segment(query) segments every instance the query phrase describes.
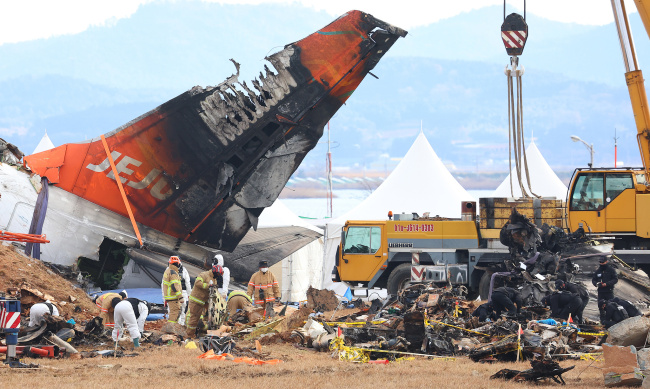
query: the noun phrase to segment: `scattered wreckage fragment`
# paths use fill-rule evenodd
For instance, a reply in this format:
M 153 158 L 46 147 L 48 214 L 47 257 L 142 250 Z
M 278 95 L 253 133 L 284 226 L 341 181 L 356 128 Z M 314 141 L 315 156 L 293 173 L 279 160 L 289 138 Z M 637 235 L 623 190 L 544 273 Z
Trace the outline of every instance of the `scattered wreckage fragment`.
M 500 379 L 511 380 L 517 382 L 521 382 L 528 381 L 535 382 L 550 378 L 557 383 L 564 385 L 567 385 L 562 376 L 561 375 L 571 370 L 576 366 L 572 366 L 565 368 L 561 367 L 558 362 L 547 359 L 540 360 L 531 360 L 531 369 L 521 371 L 509 369 L 502 369 L 490 377 L 492 379 Z

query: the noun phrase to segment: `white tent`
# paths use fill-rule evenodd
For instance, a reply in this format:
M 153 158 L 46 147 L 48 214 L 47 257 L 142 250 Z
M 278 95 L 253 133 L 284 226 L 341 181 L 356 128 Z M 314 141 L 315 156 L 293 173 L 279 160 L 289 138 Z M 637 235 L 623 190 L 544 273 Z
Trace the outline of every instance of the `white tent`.
M 461 201 L 476 201 L 454 178 L 436 154 L 423 133 L 421 132 L 403 159 L 381 185 L 367 198 L 352 210 L 338 218 L 331 220 L 326 226 L 326 231 L 323 286 L 331 283 L 330 275 L 334 267 L 336 249 L 340 241 L 340 235 L 342 227 L 347 220 L 386 220 L 388 212 L 399 213 L 404 212 L 408 213 L 415 212 L 422 216 L 424 212 L 429 212 L 431 216 L 439 215 L 444 217 L 461 218 Z
M 44 135 L 34 150 L 32 154 L 35 154 L 44 151 L 49 150 L 55 147 L 51 140 L 47 134 L 47 132 L 46 131 Z
M 322 273 L 323 249 L 323 238 L 321 237 L 285 258 L 271 268 L 280 283 L 282 295 L 282 301 L 289 301 L 294 302 L 306 300 L 306 293 L 310 286 L 321 288 L 323 277 Z M 271 207 L 265 208 L 258 220 L 258 228 L 266 228 L 290 226 L 300 226 L 323 234 L 323 230 L 314 226 L 298 217 L 277 198 Z
M 553 171 L 544 158 L 534 142 L 531 142 L 526 149 L 527 162 L 532 192 L 543 197 L 553 197 L 564 200 L 566 198 L 567 188 Z M 513 197 L 513 192 L 515 198 L 523 197 L 517 179 L 516 167 L 510 173 L 493 193 L 491 197 Z M 530 192 L 525 172 L 522 166 L 522 182 L 526 192 Z M 511 190 L 510 177 L 512 177 L 512 193 Z

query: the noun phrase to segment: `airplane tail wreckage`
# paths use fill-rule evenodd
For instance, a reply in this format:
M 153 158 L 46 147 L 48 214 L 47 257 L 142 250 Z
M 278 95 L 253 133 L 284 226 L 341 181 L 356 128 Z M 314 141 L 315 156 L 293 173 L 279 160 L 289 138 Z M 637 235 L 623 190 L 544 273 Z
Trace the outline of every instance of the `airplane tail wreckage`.
M 280 51 L 266 58 L 275 70 L 265 67 L 264 72 L 249 85 L 238 80 L 239 64 L 233 60 L 238 72 L 216 87 L 195 87 L 115 130 L 90 141 L 67 144 L 23 158 L 24 166 L 50 183 L 49 204 L 42 228 L 52 243 L 42 252 L 45 260 L 62 263 L 84 256 L 97 258 L 97 247 L 106 237 L 126 246 L 166 254 L 172 252 L 196 259 L 197 266 L 205 255 L 195 245 L 232 252 L 252 227 L 256 228 L 259 215 L 276 200 L 286 183 L 308 152 L 316 146 L 325 125 L 399 37 L 405 37 L 407 32 L 359 11 L 351 11 L 306 38 L 287 45 Z M 0 212 L 12 214 L 21 202 L 21 193 L 16 193 L 13 205 L 3 194 Z M 3 179 L 19 179 L 4 168 Z M 10 229 L 10 215 L 4 215 L 4 225 Z M 36 204 L 35 198 L 26 203 Z

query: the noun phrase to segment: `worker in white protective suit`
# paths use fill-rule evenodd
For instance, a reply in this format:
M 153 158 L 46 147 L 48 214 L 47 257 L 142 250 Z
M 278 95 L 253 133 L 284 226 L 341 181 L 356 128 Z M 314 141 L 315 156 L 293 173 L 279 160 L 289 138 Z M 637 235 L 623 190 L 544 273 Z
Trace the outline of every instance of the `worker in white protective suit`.
M 46 313 L 55 316 L 59 316 L 59 312 L 56 306 L 48 300 L 42 303 L 37 303 L 32 306 L 30 310 L 30 320 L 28 326 L 31 327 L 39 325 L 44 321 L 44 316 Z
M 224 266 L 224 257 L 220 254 L 216 254 L 213 261 L 213 265 L 220 265 L 223 269 L 223 285 L 218 288 L 219 293 L 225 298 L 227 298 L 230 278 L 230 273 L 229 268 Z
M 144 330 L 144 324 L 149 311 L 149 307 L 147 302 L 136 298 L 129 298 L 122 300 L 116 298 L 111 302 L 114 309 L 114 313 L 115 325 L 112 334 L 113 340 L 117 342 L 119 338 L 123 335 L 124 331 L 128 330 L 129 334 L 133 341 L 134 347 L 140 347 L 139 343 L 141 335 Z
M 186 314 L 188 303 L 188 296 L 192 289 L 191 280 L 187 269 L 182 266 L 182 263 L 179 263 L 178 268 L 178 272 L 181 278 L 182 298 L 183 302 L 181 304 L 180 310 L 180 314 L 177 322 L 182 325 L 185 325 Z M 163 279 L 161 283 L 161 288 L 164 300 L 166 286 Z M 169 310 L 169 307 L 166 308 Z

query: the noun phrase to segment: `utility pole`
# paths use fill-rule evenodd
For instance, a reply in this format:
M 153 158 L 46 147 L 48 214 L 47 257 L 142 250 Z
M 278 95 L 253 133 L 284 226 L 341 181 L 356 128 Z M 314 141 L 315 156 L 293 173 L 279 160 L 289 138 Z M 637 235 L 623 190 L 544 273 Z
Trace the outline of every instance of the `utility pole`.
M 327 146 L 328 148 L 326 160 L 327 180 L 327 217 L 331 218 L 333 213 L 333 196 L 332 173 L 332 157 L 330 147 L 330 124 L 328 120 L 327 127 L 327 131 L 328 137 Z

